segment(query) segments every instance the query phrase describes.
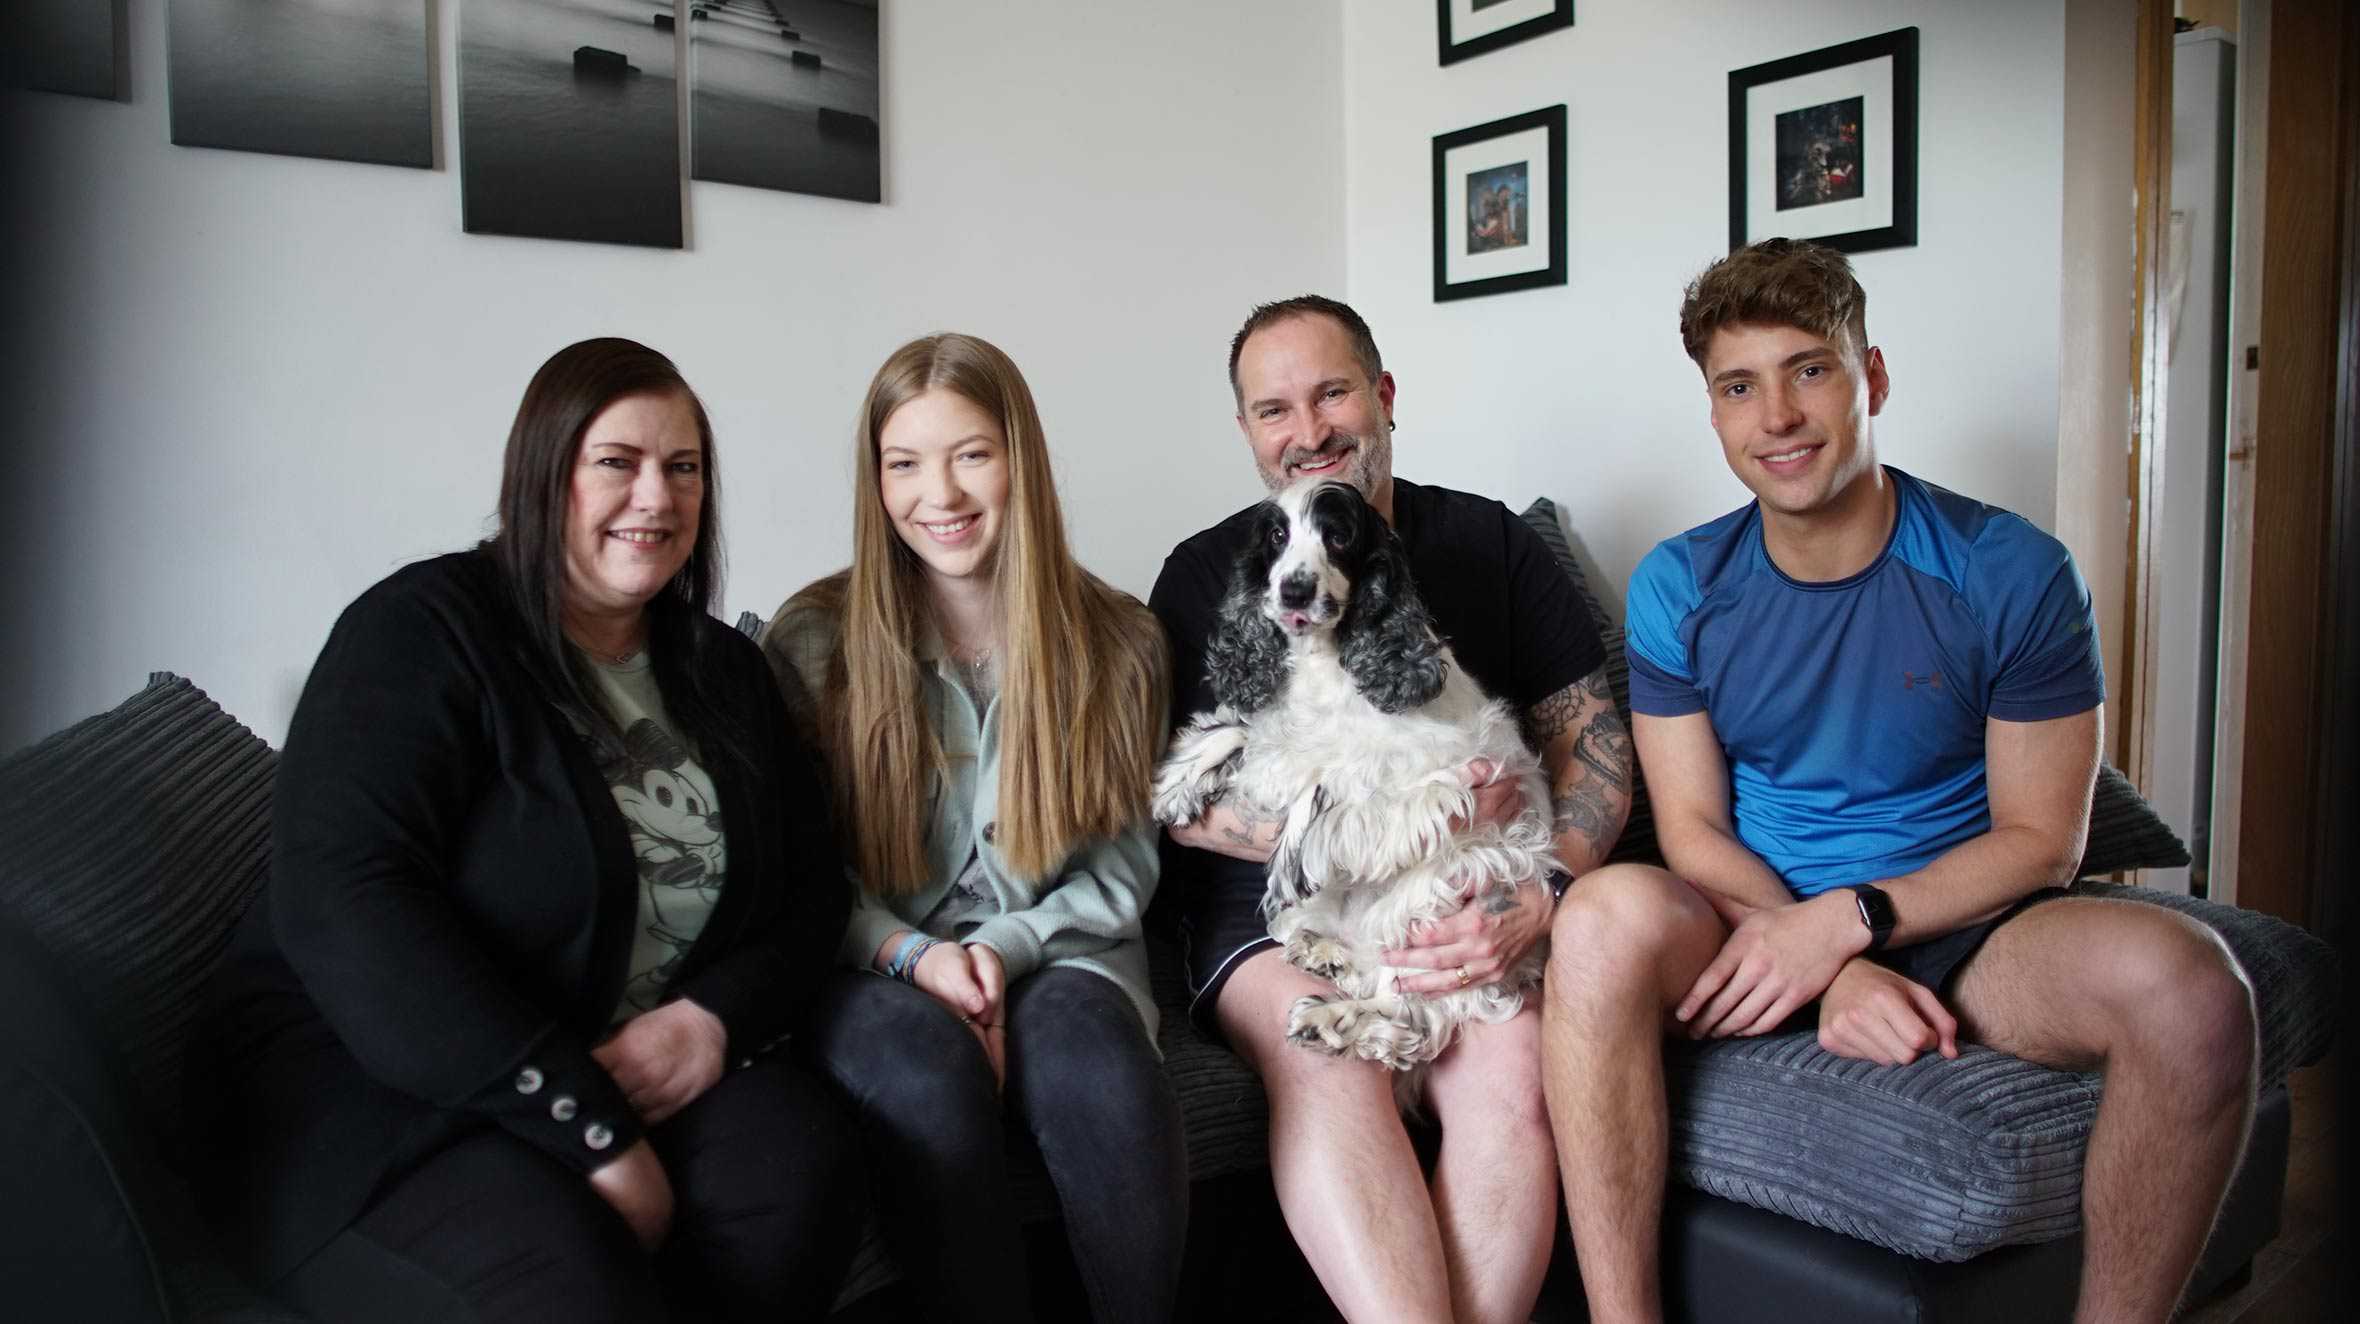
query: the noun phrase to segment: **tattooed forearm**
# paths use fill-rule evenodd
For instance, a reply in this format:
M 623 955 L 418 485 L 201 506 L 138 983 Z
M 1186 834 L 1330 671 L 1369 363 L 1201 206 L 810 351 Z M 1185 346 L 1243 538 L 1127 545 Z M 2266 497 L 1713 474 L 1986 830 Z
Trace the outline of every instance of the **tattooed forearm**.
M 1557 750 L 1557 785 L 1552 789 L 1553 829 L 1569 855 L 1586 854 L 1589 864 L 1603 859 L 1619 832 L 1626 813 L 1633 780 L 1633 745 L 1601 668 L 1532 711 L 1537 726 L 1544 707 L 1550 708 L 1555 720 L 1548 749 Z M 1578 872 L 1586 866 L 1583 860 L 1568 858 L 1566 863 Z
M 1560 837 L 1573 833 L 1586 839 L 1601 856 L 1608 845 L 1607 835 L 1612 828 L 1619 826 L 1619 816 L 1608 789 L 1599 779 L 1585 777 L 1560 790 L 1553 800 L 1553 833 Z
M 1633 749 L 1631 737 L 1618 712 L 1609 704 L 1598 711 L 1580 733 L 1574 745 L 1574 755 L 1592 774 L 1616 790 L 1627 794 L 1630 789 Z
M 1235 799 L 1216 801 L 1213 807 L 1226 808 L 1228 821 L 1220 823 L 1217 829 L 1225 841 L 1242 846 L 1268 846 L 1268 842 L 1260 839 L 1267 829 L 1281 822 L 1281 816 L 1276 814 L 1265 815 L 1243 798 Z

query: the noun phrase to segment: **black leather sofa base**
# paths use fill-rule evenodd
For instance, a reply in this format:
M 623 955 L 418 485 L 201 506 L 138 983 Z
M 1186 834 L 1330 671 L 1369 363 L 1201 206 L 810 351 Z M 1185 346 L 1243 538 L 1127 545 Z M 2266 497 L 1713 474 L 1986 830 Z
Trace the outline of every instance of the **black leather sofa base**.
M 2079 1235 L 2045 1243 L 2008 1246 L 1956 1265 L 1919 1260 L 1774 1214 L 1681 1188 L 1667 1207 L 1665 1253 L 1667 1308 L 1672 1318 L 1719 1324 L 1826 1324 L 1830 1321 L 1910 1321 L 1922 1324 L 2024 1324 L 2069 1318 L 2078 1282 L 2081 1248 Z M 2288 1090 L 2278 1085 L 2261 1096 L 2246 1153 L 2191 1289 L 2191 1299 L 2201 1299 L 2247 1269 L 2256 1253 L 2278 1234 L 2292 1118 Z

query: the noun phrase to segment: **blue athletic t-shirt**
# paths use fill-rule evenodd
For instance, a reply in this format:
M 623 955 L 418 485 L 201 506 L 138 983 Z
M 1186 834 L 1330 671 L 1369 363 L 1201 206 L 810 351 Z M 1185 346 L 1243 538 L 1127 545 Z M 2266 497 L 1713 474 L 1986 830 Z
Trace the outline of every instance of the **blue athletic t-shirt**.
M 2104 677 L 2088 592 L 2063 544 L 2017 516 L 1888 469 L 1898 510 L 1888 545 L 1866 569 L 1843 580 L 1811 584 L 1787 578 L 1765 552 L 1758 502 L 1662 543 L 1638 565 L 1629 587 L 1626 634 L 1632 711 L 1667 718 L 1705 710 L 1727 755 L 1737 836 L 1799 895 L 1906 874 L 1989 828 L 1984 720 L 2035 721 L 2084 712 L 2104 702 Z

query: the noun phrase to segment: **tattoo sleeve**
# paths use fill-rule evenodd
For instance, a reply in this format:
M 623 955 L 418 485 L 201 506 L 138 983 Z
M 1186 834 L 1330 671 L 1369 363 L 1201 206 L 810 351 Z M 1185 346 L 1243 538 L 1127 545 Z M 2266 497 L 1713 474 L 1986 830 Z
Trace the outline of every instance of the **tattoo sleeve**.
M 1257 841 L 1257 834 L 1263 829 L 1282 820 L 1280 815 L 1264 815 L 1242 797 L 1218 800 L 1214 804 L 1227 808 L 1235 822 L 1222 824 L 1219 830 L 1224 839 L 1236 845 L 1251 847 L 1268 844 Z
M 1526 724 L 1536 746 L 1545 753 L 1570 736 L 1570 750 L 1553 791 L 1553 830 L 1561 838 L 1571 835 L 1586 841 L 1593 862 L 1604 860 L 1627 815 L 1632 781 L 1633 744 L 1601 669 L 1529 709 Z

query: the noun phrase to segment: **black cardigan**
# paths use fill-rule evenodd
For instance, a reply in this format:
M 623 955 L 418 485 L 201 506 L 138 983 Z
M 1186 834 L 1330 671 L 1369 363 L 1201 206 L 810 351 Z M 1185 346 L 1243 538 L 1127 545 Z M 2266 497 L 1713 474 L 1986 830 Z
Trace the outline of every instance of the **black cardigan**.
M 516 617 L 489 557 L 478 550 L 413 564 L 368 590 L 340 618 L 304 688 L 277 772 L 271 885 L 242 927 L 214 987 L 209 1050 L 228 1087 L 215 1121 L 259 1270 L 275 1278 L 352 1221 L 381 1178 L 480 1127 L 495 1124 L 583 1174 L 618 1156 L 641 1132 L 621 1092 L 589 1054 L 620 1000 L 637 912 L 637 869 L 624 820 L 582 741 L 523 668 Z M 729 872 L 720 900 L 671 987 L 723 1021 L 734 1068 L 792 1029 L 832 961 L 851 898 L 811 758 L 794 737 L 764 660 L 749 640 L 704 617 L 716 695 L 741 724 L 752 772 L 709 758 L 728 836 Z

